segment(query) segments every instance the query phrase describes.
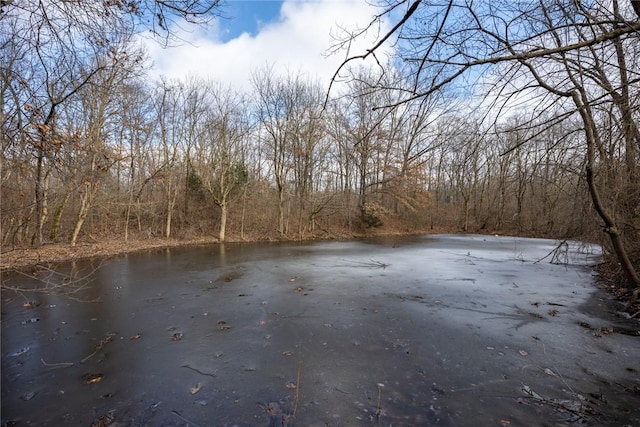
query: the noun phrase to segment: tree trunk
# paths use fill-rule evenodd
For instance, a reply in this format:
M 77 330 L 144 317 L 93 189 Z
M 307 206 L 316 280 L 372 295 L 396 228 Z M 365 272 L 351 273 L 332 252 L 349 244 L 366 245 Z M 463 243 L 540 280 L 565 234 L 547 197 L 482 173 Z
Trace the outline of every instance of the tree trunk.
M 44 168 L 45 157 L 44 148 L 43 146 L 38 149 L 38 153 L 36 169 L 35 196 L 36 229 L 31 241 L 32 245 L 42 245 L 44 241 L 43 234 L 43 230 L 47 215 L 47 186 Z M 40 144 L 45 145 L 44 137 L 41 139 Z
M 220 227 L 219 234 L 219 239 L 220 243 L 225 241 L 226 228 L 228 209 L 226 202 L 221 202 L 219 206 L 221 210 Z
M 283 236 L 285 235 L 285 223 L 284 219 L 285 215 L 284 214 L 285 210 L 284 195 L 284 189 L 280 187 L 278 189 L 278 205 L 279 223 L 278 230 L 280 235 Z
M 621 267 L 628 282 L 629 288 L 634 289 L 640 288 L 640 276 L 634 267 L 629 257 L 615 220 L 603 204 L 595 179 L 594 173 L 595 163 L 595 147 L 597 143 L 597 129 L 589 106 L 582 102 L 581 95 L 578 91 L 574 91 L 572 97 L 585 124 L 585 132 L 587 148 L 586 178 L 589 192 L 595 209 L 598 214 L 604 223 L 604 231 L 609 237 L 611 241 L 613 250 L 616 255 Z
M 91 208 L 96 194 L 99 187 L 98 182 L 90 182 L 85 185 L 85 189 L 83 194 L 81 198 L 81 204 L 75 223 L 70 240 L 70 245 L 75 247 L 79 234 L 87 216 Z
M 176 200 L 177 188 L 173 196 L 169 195 L 167 203 L 167 212 L 165 224 L 165 229 L 164 236 L 167 238 L 171 237 L 172 217 L 175 204 Z
M 58 236 L 62 215 L 67 204 L 71 196 L 71 192 L 67 191 L 62 201 L 56 210 L 53 219 L 50 232 L 50 240 L 55 242 Z

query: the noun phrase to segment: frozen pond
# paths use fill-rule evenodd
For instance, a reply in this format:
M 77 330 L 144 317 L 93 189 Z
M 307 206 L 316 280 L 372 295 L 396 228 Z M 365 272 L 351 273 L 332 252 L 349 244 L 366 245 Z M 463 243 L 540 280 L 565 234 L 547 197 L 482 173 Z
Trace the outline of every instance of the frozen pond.
M 471 426 L 640 425 L 640 325 L 615 315 L 618 306 L 596 288 L 587 265 L 597 261 L 596 249 L 574 244 L 555 255 L 563 264 L 550 264 L 555 241 L 506 237 L 440 235 L 347 242 L 319 242 L 299 244 L 239 244 L 172 249 L 118 257 L 101 263 L 90 286 L 69 297 L 2 292 L 2 425 L 63 426 L 372 426 Z M 8 275 L 2 279 L 10 286 L 29 286 L 29 278 Z M 88 262 L 73 268 L 92 268 Z

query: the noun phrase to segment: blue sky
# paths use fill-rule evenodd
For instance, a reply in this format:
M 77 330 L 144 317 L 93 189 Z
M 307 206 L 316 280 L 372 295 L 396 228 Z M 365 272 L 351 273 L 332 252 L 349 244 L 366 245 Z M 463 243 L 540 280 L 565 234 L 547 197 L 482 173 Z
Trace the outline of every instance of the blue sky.
M 277 21 L 280 15 L 280 11 L 283 1 L 267 0 L 228 0 L 224 3 L 222 14 L 224 16 L 220 19 L 221 37 L 223 41 L 228 41 L 237 37 L 244 32 L 254 36 L 258 33 L 260 28 L 266 24 Z
M 145 43 L 154 66 L 151 73 L 155 78 L 183 79 L 193 76 L 201 77 L 244 90 L 251 90 L 251 76 L 260 69 L 268 67 L 275 73 L 282 74 L 290 73 L 301 74 L 326 86 L 347 53 L 339 50 L 328 56 L 345 29 L 352 30 L 366 26 L 379 11 L 364 0 L 284 0 L 280 1 L 262 0 L 227 0 L 221 12 L 223 16 L 205 28 L 199 27 L 177 26 L 177 32 L 184 44 L 164 49 L 156 43 Z M 361 54 L 374 44 L 376 39 L 390 27 L 385 23 L 381 28 L 377 27 L 351 45 L 351 54 Z

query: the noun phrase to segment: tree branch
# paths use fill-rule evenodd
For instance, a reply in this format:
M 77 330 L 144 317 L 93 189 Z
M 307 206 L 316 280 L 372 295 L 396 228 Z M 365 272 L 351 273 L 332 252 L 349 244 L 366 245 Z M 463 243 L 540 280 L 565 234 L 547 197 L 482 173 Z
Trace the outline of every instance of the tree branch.
M 325 109 L 328 102 L 330 93 L 333 85 L 341 70 L 350 62 L 356 59 L 365 59 L 370 55 L 375 56 L 375 51 L 387 41 L 398 29 L 402 27 L 415 12 L 422 0 L 416 0 L 411 5 L 401 20 L 397 22 L 395 26 L 382 37 L 372 48 L 368 49 L 365 54 L 352 56 L 345 59 L 340 65 L 332 77 L 328 88 L 323 106 L 323 110 Z M 379 19 L 382 15 L 378 15 Z

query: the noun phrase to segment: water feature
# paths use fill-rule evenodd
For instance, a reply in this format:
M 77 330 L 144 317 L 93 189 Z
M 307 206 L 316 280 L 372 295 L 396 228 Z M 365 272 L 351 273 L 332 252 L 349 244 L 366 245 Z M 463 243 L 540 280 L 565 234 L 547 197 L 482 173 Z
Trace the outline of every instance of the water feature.
M 570 242 L 552 253 L 558 241 L 491 236 L 441 235 L 356 241 L 273 244 L 235 244 L 156 250 L 108 259 L 60 266 L 62 272 L 91 273 L 89 283 L 71 281 L 69 286 L 86 285 L 72 294 L 2 292 L 2 425 L 233 426 L 345 426 L 394 425 L 491 426 L 502 425 L 637 425 L 640 421 L 640 340 L 638 323 L 615 314 L 616 304 L 596 288 L 588 265 L 598 259 L 597 248 Z M 42 286 L 42 282 L 21 275 L 4 275 L 5 286 Z

